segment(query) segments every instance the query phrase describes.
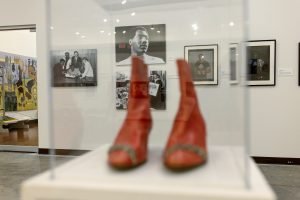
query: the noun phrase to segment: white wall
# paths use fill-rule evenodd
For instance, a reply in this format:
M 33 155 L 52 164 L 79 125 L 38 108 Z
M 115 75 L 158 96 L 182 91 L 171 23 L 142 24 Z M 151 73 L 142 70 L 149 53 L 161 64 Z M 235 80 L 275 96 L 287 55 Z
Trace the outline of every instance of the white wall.
M 251 40 L 276 39 L 277 45 L 277 56 L 276 65 L 277 71 L 276 82 L 276 86 L 272 87 L 254 87 L 250 88 L 251 104 L 251 154 L 255 156 L 286 157 L 300 157 L 300 148 L 299 144 L 300 138 L 300 127 L 299 123 L 300 107 L 298 102 L 300 101 L 300 89 L 298 85 L 298 42 L 300 42 L 300 29 L 298 25 L 300 21 L 300 15 L 298 10 L 300 6 L 300 1 L 290 0 L 249 0 L 250 12 L 250 31 L 249 35 Z M 294 74 L 291 76 L 283 76 L 278 73 L 279 68 L 288 68 L 292 69 Z
M 15 30 L 13 31 L 0 31 L 0 45 L 1 43 L 0 51 L 8 53 L 16 54 L 31 57 L 36 57 L 36 34 L 35 32 L 31 32 L 28 30 Z
M 277 75 L 277 82 L 275 87 L 250 87 L 251 107 L 251 154 L 257 156 L 292 157 L 300 157 L 299 144 L 299 127 L 297 121 L 300 111 L 297 103 L 299 99 L 297 82 L 298 78 L 298 52 L 297 45 L 299 41 L 300 30 L 297 26 L 300 17 L 297 10 L 300 2 L 293 0 L 249 0 L 250 10 L 250 39 L 277 39 L 277 68 L 293 68 L 294 76 L 284 77 Z M 113 76 L 115 68 L 111 68 L 112 63 L 104 58 L 115 52 L 108 44 L 114 41 L 102 39 L 98 36 L 98 40 L 87 41 L 83 42 L 75 38 L 69 38 L 71 42 L 53 44 L 53 48 L 74 47 L 95 47 L 100 50 L 98 58 L 100 62 L 98 74 L 100 82 L 97 88 L 88 89 L 78 88 L 69 89 L 65 88 L 54 90 L 55 117 L 66 122 L 56 126 L 57 130 L 65 130 L 56 135 L 59 142 L 58 148 L 65 148 L 92 149 L 102 143 L 111 142 L 125 113 L 111 112 L 110 106 L 114 106 L 113 97 L 110 92 L 113 85 Z M 49 93 L 48 86 L 50 82 L 47 75 L 49 69 L 41 67 L 48 66 L 47 49 L 47 36 L 45 18 L 46 11 L 44 1 L 38 0 L 12 0 L 4 2 L 3 8 L 15 8 L 14 16 L 9 9 L 3 9 L 0 15 L 1 21 L 0 25 L 37 24 L 37 54 L 39 65 L 38 77 L 39 83 L 39 148 L 49 148 Z M 222 108 L 229 104 L 235 104 L 227 100 L 214 98 L 215 103 L 222 102 L 215 107 L 210 107 L 213 112 L 205 111 L 205 106 L 209 101 L 203 94 L 210 94 L 212 90 L 201 91 L 202 107 L 209 119 L 215 113 L 222 113 Z M 96 31 L 103 27 L 100 14 L 95 14 L 99 6 L 95 6 L 88 11 L 98 24 Z M 168 93 L 168 109 L 176 107 L 178 95 Z M 168 134 L 166 130 L 162 139 L 157 126 L 151 142 L 164 141 Z M 168 86 L 176 87 L 177 76 L 169 77 Z M 66 26 L 75 18 L 61 18 Z M 225 108 L 225 114 L 219 116 L 227 119 L 232 115 Z M 213 34 L 206 42 L 217 43 L 216 38 Z M 175 47 L 183 44 L 170 43 L 169 50 L 173 51 Z M 226 59 L 225 52 L 219 59 L 223 66 L 227 64 L 221 61 Z M 223 121 L 222 126 L 211 128 L 217 132 L 217 128 L 225 127 L 227 120 Z M 162 122 L 170 122 L 173 111 Z M 168 64 L 169 75 L 176 73 Z M 185 28 L 181 29 L 178 22 L 176 31 L 181 33 Z M 221 27 L 225 25 L 220 17 L 210 19 L 220 20 Z M 163 116 L 162 112 L 154 112 L 155 117 Z M 223 14 L 223 20 L 228 19 L 229 14 Z M 217 134 L 211 140 L 217 143 Z M 31 10 L 25 15 L 21 14 L 25 10 Z M 69 28 L 69 33 L 73 34 L 75 30 Z M 221 29 L 215 29 L 215 32 L 221 32 Z M 173 19 L 169 15 L 164 18 Z M 88 24 L 94 21 L 84 21 Z M 225 43 L 222 48 L 226 51 Z M 240 98 L 235 100 L 240 103 Z M 101 96 L 107 97 L 101 100 Z M 59 111 L 60 107 L 65 109 Z M 236 18 L 240 18 L 238 13 Z M 62 40 L 67 37 L 63 36 Z M 223 80 L 219 81 L 223 84 Z

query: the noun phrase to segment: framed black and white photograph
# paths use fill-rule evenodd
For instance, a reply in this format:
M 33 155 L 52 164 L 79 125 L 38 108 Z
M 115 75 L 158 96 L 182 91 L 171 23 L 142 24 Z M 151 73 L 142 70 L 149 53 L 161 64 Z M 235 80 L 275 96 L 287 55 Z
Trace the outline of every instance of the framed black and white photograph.
M 166 79 L 166 71 L 164 70 L 153 70 L 149 72 L 149 91 L 150 105 L 152 109 L 157 110 L 166 110 L 166 90 L 167 86 Z M 119 110 L 126 110 L 128 107 L 129 90 L 130 86 L 130 76 L 128 71 L 118 71 L 120 72 L 116 72 L 116 109 Z
M 166 71 L 164 70 L 150 70 L 149 77 L 149 91 L 151 108 L 157 110 L 166 110 L 166 90 L 167 86 L 166 79 Z
M 97 86 L 97 49 L 68 49 L 64 50 L 56 50 L 51 52 L 52 84 L 55 87 L 64 87 Z
M 217 85 L 218 83 L 218 47 L 217 43 L 212 45 L 202 45 L 186 46 L 184 47 L 185 57 L 191 68 L 192 79 L 193 79 L 194 84 L 199 85 Z
M 233 43 L 229 46 L 230 66 L 230 83 L 233 84 L 237 84 L 239 80 L 238 81 L 239 75 L 239 52 L 239 45 L 237 43 Z
M 124 71 L 120 72 L 116 72 L 116 109 L 119 110 L 126 110 L 128 105 L 128 101 L 130 84 L 130 78 L 129 74 L 131 74 L 127 71 Z
M 255 86 L 275 86 L 276 61 L 276 40 L 256 40 L 254 41 L 248 41 L 247 44 L 247 61 L 248 85 Z
M 155 24 L 153 25 L 143 25 L 131 26 L 115 27 L 115 41 L 116 61 L 116 65 L 120 66 L 129 65 L 131 64 L 131 56 L 134 55 L 143 58 L 146 64 L 166 64 L 166 24 Z

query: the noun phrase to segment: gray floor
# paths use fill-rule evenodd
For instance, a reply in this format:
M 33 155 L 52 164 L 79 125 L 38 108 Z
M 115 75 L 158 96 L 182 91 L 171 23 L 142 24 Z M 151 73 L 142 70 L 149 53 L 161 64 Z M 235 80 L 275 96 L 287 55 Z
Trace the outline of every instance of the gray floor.
M 20 153 L 16 153 L 0 152 L 0 200 L 17 200 L 20 198 L 19 187 L 22 181 L 23 181 L 34 175 L 49 169 L 49 162 L 50 156 L 43 156 L 35 154 Z M 278 200 L 300 200 L 300 166 L 272 165 L 259 165 L 262 171 L 265 175 L 267 179 L 278 196 Z M 66 157 L 56 156 L 56 160 L 57 164 L 61 164 L 72 159 L 74 157 Z
M 22 182 L 32 176 L 42 172 L 49 169 L 50 164 L 49 159 L 50 161 L 50 156 L 40 156 L 36 154 L 19 153 L 0 152 L 0 200 L 20 200 L 20 193 L 19 189 Z M 64 157 L 56 156 L 56 162 L 58 165 L 72 159 L 74 157 Z
M 267 165 L 263 164 L 265 165 L 259 165 L 260 168 L 275 192 L 276 193 L 279 200 L 300 200 L 300 166 L 286 165 Z

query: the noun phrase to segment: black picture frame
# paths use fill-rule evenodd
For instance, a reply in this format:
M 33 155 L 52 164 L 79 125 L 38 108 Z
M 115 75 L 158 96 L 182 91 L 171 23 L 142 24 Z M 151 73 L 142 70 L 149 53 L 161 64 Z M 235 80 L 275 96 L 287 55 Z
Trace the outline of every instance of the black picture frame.
M 208 45 L 194 45 L 184 46 L 184 57 L 185 59 L 189 64 L 192 76 L 193 81 L 195 85 L 218 85 L 218 44 L 210 44 Z
M 247 82 L 249 86 L 276 86 L 276 39 L 271 40 L 251 40 L 246 43 L 247 63 Z

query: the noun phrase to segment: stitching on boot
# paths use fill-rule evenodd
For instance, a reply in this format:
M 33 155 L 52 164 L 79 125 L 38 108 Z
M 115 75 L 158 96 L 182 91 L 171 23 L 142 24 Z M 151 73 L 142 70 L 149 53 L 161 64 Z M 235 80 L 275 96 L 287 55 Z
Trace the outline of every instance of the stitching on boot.
M 110 146 L 109 153 L 116 151 L 125 151 L 129 156 L 131 160 L 133 165 L 136 165 L 137 163 L 137 158 L 135 150 L 130 146 L 129 145 L 121 144 L 117 144 L 115 145 L 111 147 Z
M 166 150 L 165 157 L 167 157 L 171 154 L 178 150 L 183 150 L 192 152 L 198 155 L 204 159 L 202 160 L 206 160 L 207 155 L 205 150 L 203 148 L 190 144 L 177 144 L 175 145 L 174 145 Z

